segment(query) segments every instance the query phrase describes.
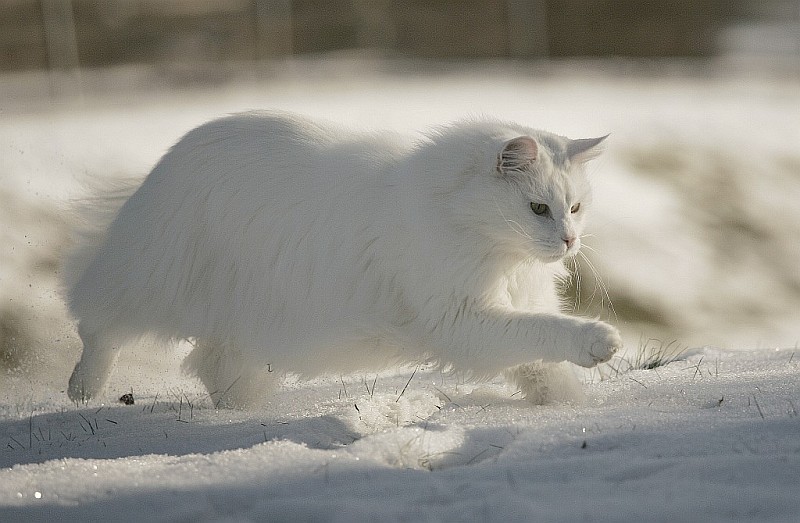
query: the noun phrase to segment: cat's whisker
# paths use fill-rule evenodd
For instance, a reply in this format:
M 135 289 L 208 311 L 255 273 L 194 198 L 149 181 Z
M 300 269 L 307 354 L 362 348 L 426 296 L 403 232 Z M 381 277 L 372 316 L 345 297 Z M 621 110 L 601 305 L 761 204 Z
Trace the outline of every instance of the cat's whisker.
M 571 274 L 573 275 L 575 286 L 575 299 L 573 303 L 572 310 L 573 312 L 577 311 L 580 303 L 581 291 L 581 274 L 579 269 L 579 265 L 576 256 L 569 259 L 572 266 Z
M 618 321 L 618 317 L 606 285 L 602 279 L 596 267 L 586 255 L 579 251 L 581 257 L 593 274 L 595 281 L 595 288 L 590 299 L 590 304 L 593 299 L 598 288 L 599 288 L 602 293 L 601 298 L 601 307 L 603 304 L 603 296 L 604 296 L 610 310 L 614 317 L 615 321 Z
M 585 238 L 590 238 L 595 236 L 592 234 L 584 234 L 580 236 L 581 242 L 581 247 L 590 251 L 594 253 L 598 253 L 599 251 L 595 248 L 589 245 L 584 242 Z
M 498 212 L 502 218 L 512 231 L 524 238 L 532 241 L 534 240 L 530 235 L 525 232 L 523 227 L 517 222 L 513 220 L 508 219 L 503 212 L 498 202 L 495 199 L 495 206 Z
M 594 287 L 588 299 L 587 306 L 591 306 L 594 302 L 598 287 L 597 278 L 596 274 L 592 268 L 590 262 L 586 261 L 587 259 L 586 255 L 579 250 L 578 255 L 583 259 L 594 275 L 595 283 Z M 577 261 L 577 256 L 575 257 L 576 263 L 576 271 L 579 271 L 579 265 Z
M 515 232 L 524 238 L 529 240 L 533 240 L 533 238 L 523 230 L 521 225 L 517 222 L 513 220 L 506 220 L 506 222 L 511 228 Z

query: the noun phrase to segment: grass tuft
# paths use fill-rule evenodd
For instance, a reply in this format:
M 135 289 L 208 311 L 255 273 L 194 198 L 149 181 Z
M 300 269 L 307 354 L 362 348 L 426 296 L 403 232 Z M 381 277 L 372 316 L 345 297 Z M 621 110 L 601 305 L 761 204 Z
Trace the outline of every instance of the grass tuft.
M 609 363 L 612 372 L 610 376 L 604 377 L 618 377 L 623 374 L 633 371 L 642 370 L 654 370 L 674 362 L 681 360 L 688 347 L 682 345 L 676 340 L 666 341 L 655 338 L 646 338 L 642 337 L 639 342 L 639 346 L 633 356 L 627 353 L 623 355 L 617 364 Z
M 681 346 L 676 339 L 668 342 L 651 338 L 640 342 L 640 346 L 635 358 L 632 363 L 632 370 L 652 370 L 669 364 L 681 359 L 688 347 Z

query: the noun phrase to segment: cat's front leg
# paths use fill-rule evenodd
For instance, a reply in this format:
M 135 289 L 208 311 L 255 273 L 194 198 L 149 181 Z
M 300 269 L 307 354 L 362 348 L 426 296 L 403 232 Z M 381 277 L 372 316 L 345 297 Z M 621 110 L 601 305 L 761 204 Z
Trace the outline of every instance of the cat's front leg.
M 526 336 L 528 349 L 532 358 L 551 362 L 568 361 L 583 367 L 591 367 L 609 360 L 623 345 L 617 328 L 598 320 L 590 320 L 559 314 L 542 314 L 532 313 L 522 320 L 522 330 Z
M 590 320 L 553 313 L 530 313 L 498 309 L 471 309 L 467 306 L 463 313 L 455 316 L 453 321 L 444 321 L 435 323 L 439 328 L 433 330 L 441 336 L 437 344 L 444 349 L 443 358 L 459 366 L 489 373 L 533 361 L 557 362 L 568 361 L 584 367 L 590 367 L 609 360 L 622 345 L 620 335 L 615 328 L 601 321 Z

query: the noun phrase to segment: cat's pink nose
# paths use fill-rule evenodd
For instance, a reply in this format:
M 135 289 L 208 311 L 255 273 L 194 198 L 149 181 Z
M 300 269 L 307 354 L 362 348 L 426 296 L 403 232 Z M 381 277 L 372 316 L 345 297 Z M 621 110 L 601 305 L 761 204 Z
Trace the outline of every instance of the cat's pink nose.
M 566 245 L 567 249 L 568 249 L 572 248 L 575 243 L 577 239 L 575 236 L 565 236 L 567 237 L 562 237 L 562 239 Z

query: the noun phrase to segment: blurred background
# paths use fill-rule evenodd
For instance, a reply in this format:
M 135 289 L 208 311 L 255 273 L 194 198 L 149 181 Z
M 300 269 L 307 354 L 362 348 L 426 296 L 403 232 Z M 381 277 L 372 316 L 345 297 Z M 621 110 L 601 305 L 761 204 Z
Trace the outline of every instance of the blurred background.
M 643 58 L 662 57 L 708 57 L 735 50 L 774 55 L 798 55 L 800 7 L 797 0 L 296 0 L 30 0 L 3 0 L 0 15 L 0 70 L 96 68 L 127 64 L 208 64 L 255 61 L 345 50 L 373 50 L 399 56 L 455 59 L 474 58 L 546 58 L 622 56 Z
M 586 253 L 594 269 L 582 261 L 569 291 L 577 312 L 601 316 L 620 325 L 630 349 L 660 343 L 684 347 L 714 344 L 735 348 L 797 346 L 800 333 L 800 0 L 228 0 L 0 0 L 0 359 L 4 380 L 26 389 L 63 387 L 80 348 L 59 293 L 60 268 L 76 223 L 69 202 L 86 196 L 97 180 L 144 176 L 171 144 L 192 127 L 228 112 L 258 108 L 291 110 L 338 121 L 357 128 L 388 128 L 412 132 L 474 114 L 488 114 L 578 138 L 612 133 L 606 155 L 592 166 L 597 203 Z

